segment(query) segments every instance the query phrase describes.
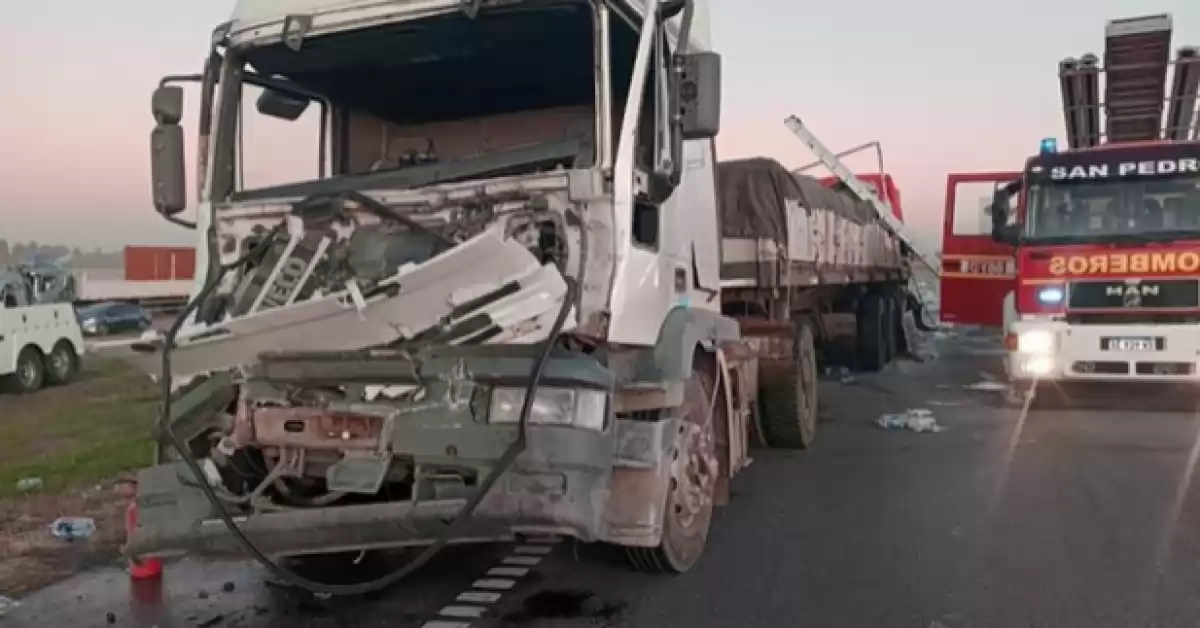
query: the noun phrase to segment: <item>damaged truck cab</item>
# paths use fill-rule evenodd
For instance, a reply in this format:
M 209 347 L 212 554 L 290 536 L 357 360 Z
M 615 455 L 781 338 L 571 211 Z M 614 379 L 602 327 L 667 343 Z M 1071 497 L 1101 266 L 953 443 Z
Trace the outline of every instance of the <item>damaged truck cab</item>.
M 231 20 L 217 28 L 201 75 L 165 78 L 153 96 L 152 173 L 156 211 L 197 232 L 197 280 L 188 311 L 167 337 L 147 335 L 133 358 L 168 389 L 155 464 L 139 473 L 137 501 L 140 517 L 124 551 L 132 557 L 178 554 L 241 555 L 250 543 L 264 555 L 281 556 L 512 539 L 521 534 L 552 534 L 625 545 L 637 567 L 677 573 L 692 567 L 703 551 L 714 504 L 727 498 L 728 479 L 746 464 L 746 433 L 754 396 L 754 359 L 741 343 L 738 322 L 721 314 L 720 251 L 713 142 L 719 123 L 719 57 L 709 49 L 704 0 L 410 0 L 399 2 L 311 0 L 239 0 Z M 245 143 L 254 141 L 253 115 L 280 126 L 316 116 L 318 177 L 268 186 L 246 186 Z M 182 81 L 200 85 L 194 200 L 186 191 Z M 272 144 L 270 153 L 285 162 L 295 147 Z M 248 85 L 262 91 L 256 102 L 244 103 Z M 194 224 L 179 216 L 194 207 Z

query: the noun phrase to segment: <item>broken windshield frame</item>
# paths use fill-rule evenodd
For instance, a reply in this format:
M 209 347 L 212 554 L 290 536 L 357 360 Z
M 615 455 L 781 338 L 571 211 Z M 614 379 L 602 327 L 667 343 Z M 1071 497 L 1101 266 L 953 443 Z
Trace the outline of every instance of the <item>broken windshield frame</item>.
M 1200 239 L 1200 177 L 1189 174 L 1154 179 L 1072 182 L 1049 182 L 1044 180 L 1031 184 L 1028 195 L 1028 207 L 1022 243 L 1035 244 L 1165 242 L 1187 238 Z
M 566 162 L 593 165 L 604 156 L 595 138 L 608 132 L 597 115 L 602 112 L 600 88 L 592 88 L 598 93 L 586 103 L 593 107 L 591 125 L 596 133 L 589 137 L 566 137 L 557 140 L 491 150 L 479 154 L 370 172 L 347 172 L 333 163 L 337 157 L 330 154 L 343 152 L 348 138 L 345 124 L 338 124 L 336 118 L 344 117 L 351 106 L 338 107 L 338 95 L 326 89 L 321 94 L 280 77 L 266 80 L 282 81 L 326 105 L 321 117 L 321 156 L 322 177 L 248 189 L 240 185 L 240 146 L 242 142 L 240 116 L 254 111 L 242 111 L 243 83 L 270 85 L 251 70 L 246 60 L 253 49 L 226 48 L 219 81 L 221 88 L 215 108 L 215 126 L 210 199 L 215 203 L 300 197 L 321 193 L 336 193 L 354 190 L 403 189 L 479 176 L 499 176 L 527 171 L 531 168 L 553 168 Z M 606 73 L 608 63 L 595 63 L 604 49 L 599 43 L 601 24 L 592 24 L 596 39 L 589 54 L 588 73 Z M 576 2 L 591 5 L 591 17 L 595 21 L 597 4 Z M 486 10 L 476 20 L 486 20 Z

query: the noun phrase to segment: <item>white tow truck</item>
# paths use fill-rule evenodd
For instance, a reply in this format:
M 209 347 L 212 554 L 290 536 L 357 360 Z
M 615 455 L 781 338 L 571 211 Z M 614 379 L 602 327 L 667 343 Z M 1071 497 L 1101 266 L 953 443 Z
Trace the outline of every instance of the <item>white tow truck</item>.
M 153 190 L 156 210 L 182 225 L 186 206 L 181 80 L 199 82 L 197 286 L 176 334 L 135 345 L 137 363 L 163 382 L 167 400 L 158 459 L 138 476 L 139 521 L 124 550 L 129 556 L 250 554 L 293 583 L 337 594 L 351 589 L 305 580 L 281 566 L 278 557 L 412 546 L 425 547 L 415 566 L 446 543 L 487 542 L 545 533 L 623 545 L 637 568 L 680 573 L 695 565 L 705 545 L 714 506 L 729 501 L 729 480 L 747 464 L 753 425 L 773 445 L 807 448 L 815 435 L 818 354 L 838 313 L 857 321 L 866 366 L 878 369 L 895 354 L 911 249 L 884 204 L 794 119 L 787 125 L 846 181 L 846 190 L 830 190 L 767 159 L 717 164 L 712 143 L 719 126 L 720 61 L 710 46 L 704 1 L 612 0 L 409 1 L 240 0 L 231 20 L 216 28 L 202 75 L 166 78 L 153 97 Z M 319 108 L 318 177 L 263 187 L 242 184 L 244 116 L 294 121 Z M 759 359 L 776 376 L 759 399 Z M 242 103 L 251 85 L 262 91 L 256 103 Z M 787 184 L 763 195 L 763 182 Z
M 21 265 L 0 272 L 0 380 L 8 391 L 20 393 L 34 392 L 44 386 L 70 383 L 78 373 L 85 345 L 71 298 L 73 288 L 70 273 L 42 265 Z

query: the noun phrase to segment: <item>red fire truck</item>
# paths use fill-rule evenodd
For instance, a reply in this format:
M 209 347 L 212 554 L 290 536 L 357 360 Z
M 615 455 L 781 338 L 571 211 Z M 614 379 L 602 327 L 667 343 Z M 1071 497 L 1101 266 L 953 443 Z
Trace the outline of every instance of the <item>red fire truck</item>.
M 1173 64 L 1170 59 L 1171 17 L 1157 15 L 1108 22 L 1103 69 L 1095 55 L 1062 61 L 1059 68 L 1067 130 L 1068 150 L 1059 151 L 1056 140 L 1043 140 L 1040 153 L 1028 159 L 1022 171 L 949 175 L 944 233 L 941 314 L 945 322 L 1004 326 L 1007 346 L 1008 402 L 1026 403 L 1039 382 L 1098 381 L 1175 381 L 1200 379 L 1200 147 L 1195 126 L 1200 57 L 1193 48 L 1182 48 Z M 1105 98 L 1100 104 L 1100 78 L 1103 74 Z M 1168 73 L 1173 78 L 1165 98 Z

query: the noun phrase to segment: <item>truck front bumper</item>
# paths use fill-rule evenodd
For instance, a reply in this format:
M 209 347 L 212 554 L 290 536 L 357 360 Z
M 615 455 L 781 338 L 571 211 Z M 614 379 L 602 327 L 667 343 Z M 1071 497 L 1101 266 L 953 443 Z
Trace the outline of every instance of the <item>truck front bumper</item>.
M 1200 360 L 1200 334 L 1193 325 L 1073 325 L 1063 321 L 1039 320 L 1024 320 L 1013 323 L 1009 330 L 1009 348 L 1006 364 L 1008 375 L 1012 381 L 1095 381 L 1170 382 L 1200 381 L 1197 365 Z
M 680 444 L 679 420 L 670 413 L 637 419 L 617 419 L 609 401 L 604 425 L 530 424 L 525 448 L 502 474 L 467 521 L 454 530 L 450 543 L 492 542 L 510 539 L 519 534 L 561 534 L 587 541 L 606 541 L 635 546 L 655 546 L 661 538 L 663 509 L 670 483 L 671 452 Z M 473 402 L 460 405 L 419 408 L 394 421 L 390 433 L 392 464 L 413 465 L 411 496 L 387 501 L 377 494 L 369 503 L 283 509 L 257 509 L 234 517 L 239 528 L 264 554 L 284 556 L 428 545 L 440 539 L 483 482 L 494 471 L 519 431 L 513 422 L 496 423 L 484 409 L 489 404 Z M 245 555 L 242 546 L 220 518 L 190 470 L 183 462 L 167 462 L 142 470 L 138 478 L 138 523 L 123 551 L 132 558 L 186 554 L 217 557 Z M 486 388 L 499 381 L 516 386 L 533 365 L 535 346 L 481 346 L 445 349 L 421 362 L 424 374 L 436 379 L 456 370 L 465 372 L 479 389 L 469 396 L 475 400 L 486 400 Z M 253 377 L 286 382 L 335 377 L 361 381 L 409 377 L 393 356 L 354 352 L 343 355 L 317 354 L 263 360 Z M 611 374 L 589 357 L 557 354 L 546 363 L 542 387 L 612 389 Z

